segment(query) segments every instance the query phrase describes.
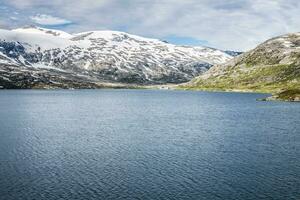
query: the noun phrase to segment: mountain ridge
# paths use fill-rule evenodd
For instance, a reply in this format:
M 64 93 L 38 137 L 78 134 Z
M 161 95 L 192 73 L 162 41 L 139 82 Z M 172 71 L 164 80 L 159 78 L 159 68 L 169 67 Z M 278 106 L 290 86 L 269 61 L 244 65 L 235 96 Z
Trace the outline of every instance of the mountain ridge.
M 174 45 L 155 39 L 137 36 L 123 32 L 113 31 L 90 31 L 71 35 L 65 32 L 61 31 L 36 27 L 28 27 L 11 30 L 0 30 L 0 52 L 15 61 L 14 65 L 21 65 L 24 67 L 46 70 L 47 68 L 59 71 L 63 70 L 74 75 L 85 76 L 90 77 L 91 82 L 104 82 L 145 85 L 157 84 L 176 83 L 186 82 L 205 71 L 215 64 L 219 64 L 229 60 L 233 57 L 223 51 L 212 48 L 204 47 L 195 47 Z

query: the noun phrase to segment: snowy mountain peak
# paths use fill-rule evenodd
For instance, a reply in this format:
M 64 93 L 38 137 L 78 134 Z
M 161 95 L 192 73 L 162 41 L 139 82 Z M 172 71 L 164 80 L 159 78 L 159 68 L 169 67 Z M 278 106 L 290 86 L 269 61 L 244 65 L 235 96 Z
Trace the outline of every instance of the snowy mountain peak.
M 21 33 L 38 34 L 49 35 L 64 38 L 71 38 L 74 36 L 70 34 L 63 31 L 51 29 L 41 28 L 43 27 L 31 26 L 26 26 L 26 27 L 14 29 L 12 31 Z
M 93 31 L 85 32 L 74 34 L 74 36 L 79 37 L 81 37 L 85 39 L 97 39 L 101 38 L 102 39 L 114 41 L 119 42 L 126 40 L 135 40 L 149 42 L 161 42 L 160 40 L 156 39 L 147 38 L 131 34 L 125 33 L 127 32 L 113 31 L 108 30 L 104 30 L 102 31 Z
M 54 69 L 67 71 L 75 75 L 86 76 L 96 80 L 103 80 L 113 82 L 147 84 L 176 83 L 185 82 L 202 73 L 213 65 L 224 63 L 233 57 L 224 52 L 216 49 L 205 47 L 200 47 L 180 46 L 163 42 L 159 40 L 142 37 L 122 32 L 114 31 L 92 31 L 75 34 L 73 35 L 57 30 L 46 29 L 38 27 L 28 27 L 10 31 L 6 30 L 0 30 L 0 52 L 5 56 L 24 66 L 45 69 Z

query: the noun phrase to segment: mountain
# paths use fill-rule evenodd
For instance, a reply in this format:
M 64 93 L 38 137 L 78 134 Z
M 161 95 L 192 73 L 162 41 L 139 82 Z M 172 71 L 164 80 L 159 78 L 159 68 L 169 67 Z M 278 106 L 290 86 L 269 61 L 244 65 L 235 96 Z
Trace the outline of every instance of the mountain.
M 242 54 L 244 52 L 238 51 L 233 51 L 227 50 L 223 52 L 227 53 L 227 54 L 232 56 L 235 57 Z
M 206 47 L 199 47 L 179 46 L 171 44 L 155 39 L 151 39 L 116 31 L 92 31 L 74 34 L 70 34 L 62 31 L 47 29 L 36 27 L 27 27 L 13 30 L 0 30 L 0 78 L 4 85 L 12 85 L 17 82 L 16 88 L 46 87 L 49 83 L 57 83 L 55 87 L 68 87 L 67 82 L 78 82 L 77 88 L 84 82 L 84 86 L 90 85 L 93 87 L 103 83 L 148 85 L 146 84 L 154 84 L 180 83 L 189 81 L 194 77 L 206 71 L 212 66 L 216 64 L 220 64 L 230 60 L 232 56 L 222 51 Z M 19 79 L 13 79 L 15 74 L 25 74 L 29 75 Z M 34 79 L 29 83 L 27 79 Z
M 254 49 L 243 54 L 223 64 L 214 66 L 206 72 L 182 87 L 194 89 L 219 90 L 235 90 L 250 91 L 267 92 L 283 94 L 293 94 L 290 100 L 300 99 L 300 93 L 298 94 L 300 87 L 300 33 L 294 33 L 292 34 L 288 34 L 273 38 L 261 44 Z M 274 95 L 280 97 L 280 95 Z

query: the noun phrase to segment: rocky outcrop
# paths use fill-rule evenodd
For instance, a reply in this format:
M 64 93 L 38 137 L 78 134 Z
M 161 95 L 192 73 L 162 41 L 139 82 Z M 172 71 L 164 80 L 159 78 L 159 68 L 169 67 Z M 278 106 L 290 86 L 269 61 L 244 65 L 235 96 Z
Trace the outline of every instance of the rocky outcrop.
M 276 94 L 274 94 L 271 96 L 261 100 L 265 101 L 279 101 L 277 100 L 281 101 L 296 102 L 300 102 L 300 89 L 294 89 L 290 90 L 286 90 Z

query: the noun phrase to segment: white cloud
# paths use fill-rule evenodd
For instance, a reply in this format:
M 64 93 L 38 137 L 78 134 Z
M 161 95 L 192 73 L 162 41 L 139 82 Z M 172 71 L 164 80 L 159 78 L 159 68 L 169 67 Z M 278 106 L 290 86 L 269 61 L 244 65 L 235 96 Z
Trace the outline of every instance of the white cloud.
M 11 9 L 15 9 L 23 13 L 24 19 L 24 23 L 28 23 L 26 20 L 26 16 L 34 14 L 37 12 L 51 14 L 45 17 L 41 16 L 35 17 L 41 24 L 58 23 L 75 22 L 66 28 L 68 31 L 77 32 L 90 30 L 105 29 L 110 29 L 126 31 L 135 34 L 159 38 L 165 38 L 171 35 L 182 37 L 190 37 L 195 39 L 208 41 L 211 46 L 223 49 L 243 50 L 247 50 L 254 47 L 265 40 L 284 33 L 300 31 L 300 0 L 192 0 L 96 0 L 54 0 L 50 1 L 40 0 L 1 0 L 5 5 Z M 60 16 L 60 18 L 51 16 Z
M 18 20 L 18 18 L 13 16 L 9 18 L 12 20 Z
M 32 21 L 38 24 L 43 25 L 47 25 L 49 26 L 54 25 L 58 25 L 71 24 L 72 22 L 68 20 L 62 18 L 56 17 L 50 15 L 42 14 L 37 14 L 39 15 L 32 16 L 30 17 Z

